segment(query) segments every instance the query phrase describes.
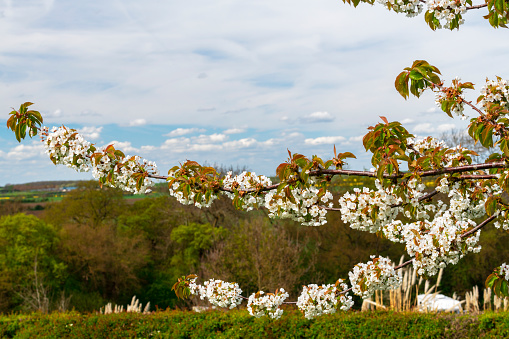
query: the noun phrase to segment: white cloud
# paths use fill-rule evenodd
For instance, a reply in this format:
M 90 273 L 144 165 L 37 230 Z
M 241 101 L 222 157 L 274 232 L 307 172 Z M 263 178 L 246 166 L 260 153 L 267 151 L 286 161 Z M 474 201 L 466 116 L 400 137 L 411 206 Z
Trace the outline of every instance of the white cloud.
M 255 145 L 258 143 L 256 139 L 252 138 L 244 138 L 238 140 L 226 142 L 222 145 L 226 148 L 233 149 L 243 148 L 247 148 Z
M 405 125 L 406 124 L 410 124 L 414 122 L 414 119 L 408 118 L 406 118 L 400 121 L 401 123 L 401 124 Z
M 209 112 L 214 111 L 217 109 L 214 107 L 203 107 L 205 108 L 200 108 L 196 110 L 199 112 Z
M 290 133 L 283 132 L 282 135 L 285 139 L 291 139 L 302 138 L 305 136 L 302 133 L 298 132 L 288 132 Z
M 268 147 L 276 145 L 281 143 L 281 141 L 280 139 L 276 139 L 272 138 L 262 142 L 258 142 L 259 145 L 264 146 L 268 146 Z
M 219 150 L 223 147 L 221 145 L 213 144 L 193 144 L 195 145 L 191 145 L 188 149 L 188 151 L 198 151 L 196 152 L 213 151 Z
M 49 112 L 45 114 L 44 115 L 45 118 L 60 118 L 62 115 L 62 111 L 61 109 L 57 109 L 52 112 Z
M 451 130 L 455 128 L 457 126 L 454 124 L 442 124 L 438 126 L 437 129 L 438 132 L 446 132 Z
M 45 158 L 45 160 L 49 161 L 48 157 L 43 157 L 45 149 L 42 143 L 33 141 L 31 145 L 24 144 L 20 144 L 12 148 L 8 151 L 6 155 L 7 159 L 14 161 L 18 161 L 22 160 L 26 161 L 27 159 L 36 158 Z
M 136 148 L 132 146 L 131 142 L 127 141 L 122 142 L 114 140 L 107 144 L 113 144 L 115 148 L 121 151 L 126 155 L 134 155 L 135 153 L 139 153 L 139 149 Z
M 435 131 L 435 129 L 432 125 L 431 123 L 420 123 L 422 124 L 418 124 L 413 128 L 413 132 L 418 133 L 431 133 Z
M 141 151 L 144 151 L 149 152 L 153 151 L 157 149 L 157 147 L 152 145 L 145 145 L 140 147 Z
M 78 132 L 86 139 L 91 140 L 95 140 L 99 139 L 101 133 L 104 127 L 86 126 L 78 130 Z
M 178 128 L 164 135 L 165 136 L 173 137 L 180 136 L 188 134 L 204 132 L 205 131 L 204 129 L 194 128 L 187 128 L 189 129 L 182 128 Z
M 351 137 L 350 136 L 349 141 L 358 142 L 362 141 L 364 137 L 364 135 L 359 135 L 361 136 L 357 136 Z
M 213 133 L 215 134 L 207 135 L 201 135 L 197 137 L 192 137 L 192 141 L 200 144 L 215 143 L 221 142 L 225 140 L 226 140 L 227 136 L 225 134 L 221 134 Z
M 330 122 L 334 121 L 335 118 L 329 113 L 327 112 L 314 112 L 310 114 L 302 117 L 302 121 L 308 123 L 313 123 Z
M 222 132 L 225 134 L 237 134 L 244 133 L 246 130 L 242 128 L 233 128 L 225 130 Z
M 325 137 L 311 138 L 305 139 L 305 144 L 310 145 L 330 144 L 332 144 L 340 142 L 345 140 L 345 138 L 341 136 L 329 136 Z
M 166 141 L 162 144 L 161 149 L 180 149 L 185 145 L 189 144 L 190 140 L 189 138 L 185 138 L 181 137 L 183 138 L 173 138 L 165 140 Z
M 136 119 L 132 120 L 129 122 L 129 126 L 141 126 L 146 124 L 147 123 L 145 119 L 139 118 L 141 119 Z

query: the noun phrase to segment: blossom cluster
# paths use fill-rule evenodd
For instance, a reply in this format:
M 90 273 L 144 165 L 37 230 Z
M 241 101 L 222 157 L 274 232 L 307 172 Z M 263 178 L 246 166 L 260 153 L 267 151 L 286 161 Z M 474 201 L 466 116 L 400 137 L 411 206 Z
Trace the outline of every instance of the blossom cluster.
M 215 306 L 233 309 L 242 303 L 242 299 L 241 295 L 242 291 L 237 283 L 223 282 L 225 281 L 211 279 L 204 282 L 204 285 L 200 285 L 196 284 L 196 278 L 190 280 L 191 281 L 189 285 L 190 293 L 194 295 L 198 295 L 203 301 L 206 297 L 210 303 Z
M 387 290 L 394 289 L 400 286 L 402 281 L 400 276 L 396 274 L 394 268 L 390 259 L 383 257 L 376 258 L 371 256 L 372 260 L 366 263 L 360 263 L 354 266 L 353 270 L 349 274 L 349 278 L 352 285 L 352 291 L 357 295 L 365 299 L 369 298 L 375 290 Z
M 205 207 L 206 208 L 210 207 L 211 205 L 218 197 L 216 194 L 212 193 L 209 195 L 202 194 L 200 198 L 198 198 L 198 193 L 190 190 L 186 197 L 183 191 L 182 187 L 186 183 L 178 181 L 175 181 L 169 188 L 169 194 L 177 199 L 178 202 L 184 205 L 194 205 L 199 208 Z M 168 178 L 175 178 L 176 173 L 171 170 L 168 174 Z M 191 176 L 195 174 L 191 171 L 189 174 Z M 196 201 L 194 200 L 199 199 Z
M 485 110 L 488 102 L 494 103 L 500 105 L 502 108 L 509 109 L 509 81 L 503 79 L 497 76 L 497 80 L 486 80 L 486 84 L 481 90 L 481 98 L 482 98 L 479 102 L 482 108 L 483 107 Z
M 452 81 L 453 87 L 449 88 L 441 89 L 437 87 L 435 91 L 435 103 L 438 107 L 442 109 L 442 103 L 445 101 L 449 101 L 454 100 L 454 104 L 451 108 L 451 112 L 457 115 L 463 120 L 467 119 L 467 117 L 464 113 L 464 104 L 465 98 L 462 92 L 458 87 L 460 84 L 460 78 L 457 77 Z
M 311 284 L 303 287 L 303 290 L 300 296 L 298 297 L 297 306 L 307 319 L 312 319 L 323 314 L 328 314 L 335 313 L 337 309 L 340 309 L 346 311 L 352 307 L 353 305 L 352 297 L 347 294 L 342 292 L 347 290 L 348 286 L 344 283 L 342 279 L 338 279 L 337 284 L 321 285 Z
M 281 306 L 285 299 L 289 297 L 289 294 L 282 288 L 273 293 L 264 294 L 263 290 L 257 293 L 252 293 L 248 299 L 248 303 L 247 307 L 249 314 L 257 318 L 261 317 L 266 315 L 273 319 L 279 319 L 284 312 L 279 307 Z
M 465 22 L 461 15 L 466 13 L 467 9 L 466 8 L 467 0 L 428 0 L 427 4 L 428 12 L 434 14 L 434 17 L 441 21 L 441 25 L 445 28 L 451 28 L 452 21 L 457 21 L 459 26 Z M 442 22 L 445 20 L 445 23 Z
M 406 13 L 406 17 L 412 17 L 416 16 L 421 13 L 423 8 L 423 4 L 418 0 L 377 0 L 377 2 L 381 4 L 388 9 L 392 9 L 398 13 Z
M 325 206 L 332 207 L 332 202 L 333 196 L 328 190 L 321 196 L 320 189 L 315 186 L 316 182 L 315 178 L 309 178 L 309 187 L 305 188 L 295 188 L 290 190 L 291 197 L 287 197 L 284 189 L 279 193 L 272 191 L 268 192 L 265 196 L 265 206 L 269 211 L 269 217 L 289 218 L 299 222 L 305 226 L 320 226 L 326 224 L 326 216 L 327 210 L 322 207 Z
M 509 230 L 509 220 L 505 219 L 501 220 L 503 221 L 496 220 L 494 223 L 494 227 L 498 229 L 501 228 L 506 231 Z M 498 215 L 500 214 L 498 210 L 496 213 Z
M 399 213 L 399 208 L 392 206 L 402 201 L 395 195 L 392 188 L 388 189 L 383 188 L 378 179 L 374 182 L 378 191 L 373 191 L 368 188 L 364 187 L 362 191 L 358 188 L 354 188 L 354 194 L 346 192 L 339 200 L 341 217 L 344 222 L 349 223 L 351 228 L 374 233 L 378 232 L 382 226 L 393 221 Z
M 458 145 L 449 149 L 444 141 L 431 137 L 427 137 L 423 139 L 416 139 L 410 138 L 407 142 L 408 146 L 407 151 L 408 155 L 413 154 L 418 157 L 420 157 L 433 154 L 437 149 L 447 149 L 447 152 L 445 153 L 441 163 L 442 166 L 447 167 L 452 166 L 454 160 L 458 160 L 458 165 L 467 165 L 468 163 L 461 152 L 468 150 Z
M 272 185 L 271 180 L 265 176 L 261 175 L 257 177 L 255 172 L 247 172 L 245 171 L 238 175 L 234 175 L 230 170 L 223 180 L 223 187 L 226 189 L 235 190 L 241 192 L 251 191 L 259 189 L 261 187 L 266 187 Z M 242 197 L 242 210 L 249 211 L 254 208 L 258 208 L 264 205 L 265 201 L 264 195 L 261 191 L 256 193 L 248 194 L 244 197 Z M 225 193 L 229 198 L 234 199 L 235 195 L 234 193 L 226 192 Z
M 155 163 L 142 158 L 138 156 L 130 156 L 120 157 L 120 159 L 112 158 L 102 149 L 102 157 L 92 157 L 93 170 L 92 173 L 93 177 L 111 187 L 116 187 L 135 194 L 151 193 L 150 187 L 154 185 L 153 181 L 147 176 L 144 177 L 140 187 L 137 186 L 136 174 L 139 173 L 147 172 L 153 175 L 158 175 L 159 173 Z M 109 176 L 112 180 L 106 180 Z
M 509 265 L 508 265 L 505 263 L 503 263 L 500 267 L 500 275 L 504 277 L 506 281 L 509 281 Z
M 44 144 L 47 153 L 55 164 L 62 164 L 79 172 L 85 172 L 90 170 L 91 165 L 89 156 L 95 151 L 92 144 L 84 139 L 75 129 L 69 129 L 64 126 L 58 127 L 53 127 L 50 132 L 48 127 L 41 127 L 41 140 Z
M 477 245 L 479 238 L 480 230 L 466 237 L 462 235 L 476 226 L 474 220 L 485 215 L 484 205 L 489 195 L 502 194 L 499 186 L 495 184 L 490 188 L 486 187 L 485 192 L 475 199 L 471 194 L 479 187 L 462 188 L 460 182 L 450 183 L 447 178 L 442 178 L 436 190 L 449 196 L 450 200 L 449 206 L 441 201 L 437 202 L 437 210 L 432 220 L 419 220 L 405 225 L 400 220 L 384 225 L 383 232 L 386 238 L 392 241 L 405 243 L 408 254 L 415 258 L 413 264 L 419 275 L 425 274 L 430 276 L 436 274 L 440 268 L 444 267 L 448 264 L 455 264 L 466 254 L 470 252 L 478 253 L 481 247 Z
M 41 127 L 41 139 L 51 160 L 56 164 L 62 164 L 81 172 L 85 172 L 91 169 L 93 177 L 100 180 L 104 184 L 138 194 L 150 192 L 150 187 L 155 184 L 145 175 L 140 185 L 137 185 L 136 174 L 147 172 L 154 175 L 159 174 L 155 163 L 142 159 L 138 156 L 129 156 L 119 155 L 115 157 L 108 153 L 108 148 L 98 149 L 92 144 L 84 139 L 76 130 L 62 126 L 58 128 L 54 127 L 50 130 L 46 127 Z

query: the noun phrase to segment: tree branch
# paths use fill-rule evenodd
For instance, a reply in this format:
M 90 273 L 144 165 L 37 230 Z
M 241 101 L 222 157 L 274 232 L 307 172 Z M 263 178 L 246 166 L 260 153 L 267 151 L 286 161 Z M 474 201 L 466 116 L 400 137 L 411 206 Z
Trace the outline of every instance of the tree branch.
M 468 236 L 474 233 L 479 230 L 485 226 L 490 222 L 496 218 L 497 216 L 494 214 L 486 219 L 471 230 L 467 232 L 462 234 L 460 237 L 463 238 Z
M 428 177 L 442 174 L 457 173 L 486 169 L 499 168 L 509 168 L 509 165 L 503 161 L 497 161 L 499 162 L 494 162 L 453 167 L 446 167 L 441 169 L 422 171 L 415 172 L 421 177 Z M 362 177 L 370 177 L 377 178 L 376 172 L 352 170 L 345 170 L 341 169 L 337 170 L 327 169 L 322 169 L 318 170 L 310 171 L 309 176 L 317 176 L 325 174 L 334 175 L 359 176 Z M 389 179 L 396 179 L 401 178 L 409 172 L 401 172 L 403 173 L 390 175 L 385 173 L 382 178 Z M 156 175 L 148 174 L 148 177 L 158 179 L 167 180 L 167 176 Z M 277 188 L 278 184 L 265 187 L 263 190 L 269 190 Z M 473 179 L 486 179 L 480 176 L 471 177 Z M 233 190 L 221 188 L 222 191 L 233 192 Z M 257 191 L 254 189 L 245 191 L 248 193 Z M 490 175 L 489 179 L 496 178 L 496 175 Z M 465 179 L 471 178 L 465 175 Z
M 486 2 L 485 4 L 478 5 L 467 7 L 466 6 L 466 10 L 479 9 L 487 7 L 487 6 Z

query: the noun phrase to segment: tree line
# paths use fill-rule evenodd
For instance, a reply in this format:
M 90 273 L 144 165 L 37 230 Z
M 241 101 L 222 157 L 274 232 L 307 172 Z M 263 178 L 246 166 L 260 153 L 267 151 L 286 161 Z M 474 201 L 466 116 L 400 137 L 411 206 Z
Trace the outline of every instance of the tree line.
M 295 298 L 303 285 L 311 282 L 332 283 L 340 276 L 344 276 L 355 263 L 368 260 L 371 254 L 387 256 L 396 262 L 403 249 L 401 244 L 394 244 L 375 234 L 355 231 L 342 222 L 338 214 L 328 214 L 328 225 L 317 228 L 304 227 L 291 220 L 268 219 L 264 210 L 248 213 L 235 210 L 229 200 L 223 198 L 215 201 L 209 210 L 179 204 L 174 198 L 168 196 L 150 197 L 134 201 L 125 199 L 122 190 L 100 187 L 96 181 L 82 183 L 59 202 L 49 204 L 40 218 L 22 213 L 20 207 L 10 202 L 1 202 L 0 211 L 0 310 L 4 312 L 24 310 L 29 311 L 76 310 L 86 312 L 96 311 L 110 301 L 124 305 L 136 294 L 144 304 L 149 301 L 158 308 L 186 308 L 200 300 L 178 301 L 171 287 L 178 277 L 193 272 L 202 276 L 238 282 L 244 291 L 274 290 L 283 287 Z M 488 228 L 481 237 L 484 255 L 479 256 L 469 255 L 458 264 L 446 268 L 441 290 L 446 293 L 463 293 L 475 285 L 482 285 L 491 267 L 504 260 L 503 252 L 509 236 Z M 335 197 L 345 191 L 339 180 L 333 190 Z M 365 187 L 373 183 L 361 182 Z

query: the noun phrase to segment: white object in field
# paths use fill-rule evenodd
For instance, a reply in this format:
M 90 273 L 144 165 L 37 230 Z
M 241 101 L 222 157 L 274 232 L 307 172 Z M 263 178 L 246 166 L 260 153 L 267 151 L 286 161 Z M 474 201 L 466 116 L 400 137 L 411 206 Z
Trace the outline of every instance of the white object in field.
M 464 303 L 454 299 L 441 294 L 422 294 L 417 296 L 418 302 L 418 306 L 419 310 L 424 311 L 445 311 L 458 313 L 462 312 L 461 304 Z

